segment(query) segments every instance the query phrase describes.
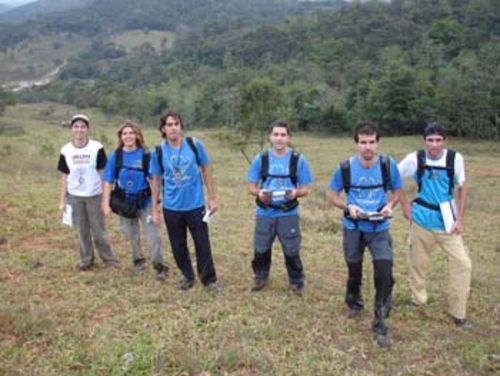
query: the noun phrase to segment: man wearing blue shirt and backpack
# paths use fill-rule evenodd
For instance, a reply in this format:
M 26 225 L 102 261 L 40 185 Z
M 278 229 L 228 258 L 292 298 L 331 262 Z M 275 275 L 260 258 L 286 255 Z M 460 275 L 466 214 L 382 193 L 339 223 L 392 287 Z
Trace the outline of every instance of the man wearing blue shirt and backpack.
M 165 141 L 152 152 L 150 166 L 150 172 L 153 181 L 151 185 L 153 205 L 152 216 L 154 223 L 159 223 L 159 197 L 158 186 L 163 185 L 163 214 L 167 229 L 172 250 L 176 263 L 182 274 L 177 287 L 182 290 L 190 289 L 194 285 L 195 277 L 187 245 L 187 229 L 189 229 L 194 243 L 196 254 L 198 275 L 203 285 L 209 289 L 217 289 L 217 279 L 216 272 L 214 267 L 207 223 L 203 219 L 208 209 L 210 216 L 217 211 L 217 206 L 212 175 L 210 168 L 210 161 L 201 142 L 197 139 L 185 137 L 183 133 L 184 127 L 180 114 L 174 111 L 166 111 L 161 117 L 159 129 Z M 205 205 L 204 185 L 207 191 L 207 202 Z
M 301 296 L 304 285 L 304 275 L 302 262 L 299 254 L 301 238 L 298 210 L 298 198 L 308 195 L 312 177 L 306 158 L 288 147 L 291 135 L 288 123 L 281 121 L 276 121 L 271 124 L 269 131 L 269 139 L 272 147 L 256 156 L 251 165 L 247 175 L 249 193 L 256 197 L 256 222 L 254 236 L 254 255 L 252 266 L 255 276 L 252 291 L 259 291 L 266 286 L 270 273 L 272 244 L 277 235 L 283 249 L 290 287 L 294 294 Z
M 372 327 L 379 347 L 389 347 L 388 329 L 385 322 L 391 310 L 392 290 L 394 282 L 393 275 L 393 261 L 392 240 L 389 233 L 390 224 L 388 219 L 392 216 L 392 211 L 402 194 L 402 184 L 395 160 L 378 153 L 379 131 L 373 123 L 363 123 L 356 129 L 354 139 L 358 154 L 338 165 L 332 177 L 328 197 L 333 204 L 344 211 L 343 228 L 343 241 L 344 255 L 348 270 L 345 301 L 349 310 L 349 317 L 359 316 L 364 306 L 361 291 L 363 254 L 366 246 L 370 250 L 373 262 L 375 293 L 374 316 Z M 341 197 L 341 191 L 345 191 L 346 199 Z M 389 189 L 393 193 L 389 200 L 388 193 Z
M 417 196 L 411 207 L 410 250 L 409 255 L 410 277 L 410 284 L 412 303 L 418 306 L 426 304 L 428 298 L 425 284 L 431 249 L 437 244 L 443 249 L 448 260 L 448 311 L 457 326 L 462 329 L 470 329 L 474 326 L 466 317 L 466 305 L 470 290 L 471 272 L 471 261 L 461 235 L 463 231 L 463 219 L 465 211 L 467 193 L 465 183 L 464 161 L 461 154 L 445 147 L 447 139 L 445 129 L 438 123 L 431 123 L 424 129 L 424 149 L 409 154 L 398 165 L 402 177 L 413 177 L 418 187 Z M 410 203 L 404 200 L 406 215 L 410 213 Z M 453 197 L 456 185 L 457 200 L 456 205 Z M 445 217 L 451 218 L 448 224 L 444 222 Z

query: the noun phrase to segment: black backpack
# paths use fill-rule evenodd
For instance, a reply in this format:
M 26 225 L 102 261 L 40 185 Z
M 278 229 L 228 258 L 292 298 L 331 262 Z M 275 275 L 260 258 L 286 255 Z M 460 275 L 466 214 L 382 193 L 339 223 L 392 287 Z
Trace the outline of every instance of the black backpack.
M 452 194 L 454 189 L 455 161 L 456 152 L 453 150 L 448 150 L 446 157 L 446 167 L 430 166 L 426 165 L 426 151 L 422 149 L 417 151 L 417 176 L 418 192 L 422 191 L 421 190 L 422 182 L 424 172 L 427 168 L 428 171 L 435 170 L 446 170 L 449 181 L 449 194 Z
M 343 183 L 343 187 L 346 194 L 348 194 L 351 188 L 360 189 L 368 189 L 383 188 L 386 193 L 391 187 L 390 159 L 384 155 L 379 155 L 379 163 L 381 170 L 382 184 L 365 186 L 356 186 L 351 184 L 351 175 L 350 160 L 343 161 L 340 165 Z
M 123 166 L 123 148 L 119 148 L 115 150 L 115 179 L 117 179 L 120 171 Z M 149 172 L 150 154 L 148 151 L 144 150 L 142 160 L 142 167 L 140 170 L 144 171 L 145 176 L 146 178 Z M 127 168 L 137 170 L 136 168 L 126 167 Z
M 261 161 L 260 172 L 259 185 L 262 187 L 268 178 L 290 178 L 292 183 L 296 188 L 298 179 L 297 176 L 298 162 L 301 154 L 294 150 L 292 152 L 289 163 L 289 175 L 277 175 L 269 173 L 269 150 L 266 150 L 261 153 Z M 297 198 L 280 205 L 264 204 L 257 196 L 256 201 L 257 205 L 263 208 L 271 207 L 279 210 L 288 211 L 293 209 L 299 205 Z
M 201 163 L 198 151 L 193 138 L 191 137 L 185 137 L 186 140 L 190 148 L 195 155 L 197 165 L 201 167 Z M 161 173 L 163 176 L 165 169 L 164 171 L 163 160 L 163 153 L 161 145 L 157 145 L 155 148 L 158 162 L 160 167 Z

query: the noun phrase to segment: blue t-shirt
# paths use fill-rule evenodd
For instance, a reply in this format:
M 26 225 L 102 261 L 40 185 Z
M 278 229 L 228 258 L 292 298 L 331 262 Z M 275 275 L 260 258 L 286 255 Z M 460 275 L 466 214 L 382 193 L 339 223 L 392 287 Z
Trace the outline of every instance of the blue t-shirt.
M 269 149 L 269 174 L 284 176 L 282 177 L 271 177 L 270 175 L 260 188 L 276 192 L 290 190 L 295 188 L 289 176 L 289 170 L 290 160 L 292 153 L 291 149 L 283 156 L 277 156 L 273 154 L 271 149 Z M 303 186 L 310 185 L 313 180 L 309 166 L 304 156 L 301 154 L 298 161 L 297 170 L 297 186 Z M 257 205 L 256 212 L 256 216 L 272 218 L 283 216 L 298 215 L 298 207 L 286 212 L 282 210 L 269 207 L 264 209 Z M 258 184 L 260 180 L 261 158 L 260 152 L 254 159 L 247 174 L 247 182 Z M 290 201 L 285 197 L 281 198 L 273 199 L 269 202 L 273 205 L 280 205 Z
M 107 162 L 103 175 L 103 180 L 110 184 L 114 184 L 116 180 L 119 187 L 126 193 L 127 197 L 131 200 L 137 199 L 137 194 L 142 191 L 148 188 L 149 184 L 147 180 L 145 172 L 143 170 L 143 159 L 144 149 L 138 147 L 136 150 L 132 151 L 123 150 L 122 166 L 116 179 L 115 175 L 116 169 L 116 151 L 113 152 Z M 151 197 L 148 197 L 143 207 L 144 208 L 151 206 Z
M 418 192 L 417 197 L 422 199 L 426 202 L 433 205 L 438 205 L 441 203 L 449 201 L 453 199 L 453 194 L 449 192 L 449 179 L 446 170 L 431 169 L 433 170 L 425 169 L 422 178 L 421 190 Z M 440 211 L 430 209 L 415 203 L 412 206 L 412 220 L 422 227 L 436 231 L 444 231 L 444 222 Z M 417 177 L 417 173 L 415 173 L 413 177 L 418 185 Z
M 202 176 L 194 153 L 184 137 L 180 148 L 173 147 L 165 141 L 161 145 L 163 156 L 163 206 L 165 209 L 177 211 L 187 211 L 200 208 L 205 205 Z M 202 144 L 198 139 L 193 138 L 198 153 L 201 166 L 209 165 L 210 161 Z M 156 153 L 156 149 L 152 153 L 150 167 L 150 174 L 154 176 L 158 176 L 162 175 L 161 168 Z
M 347 204 L 359 206 L 364 212 L 375 212 L 380 210 L 388 201 L 388 196 L 382 187 L 369 189 L 350 188 L 347 197 Z M 371 186 L 382 185 L 383 181 L 381 167 L 379 160 L 372 168 L 365 168 L 361 164 L 357 155 L 350 159 L 351 173 L 351 185 L 356 186 Z M 362 220 L 357 220 L 357 227 L 355 222 L 344 217 L 343 222 L 344 228 L 349 229 L 356 229 L 365 232 L 378 232 L 387 230 L 390 224 L 388 220 L 373 222 Z M 398 168 L 394 160 L 390 157 L 390 177 L 391 175 L 390 188 L 392 191 L 402 189 L 402 182 Z M 334 191 L 339 192 L 343 190 L 343 182 L 340 164 L 336 169 L 332 177 L 330 184 L 330 189 Z

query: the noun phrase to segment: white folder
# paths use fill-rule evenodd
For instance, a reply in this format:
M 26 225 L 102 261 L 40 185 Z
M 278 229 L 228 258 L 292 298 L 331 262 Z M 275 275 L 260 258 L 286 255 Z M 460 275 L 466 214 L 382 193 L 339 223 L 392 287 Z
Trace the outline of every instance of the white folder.
M 439 204 L 446 232 L 450 233 L 452 228 L 456 221 L 457 217 L 457 210 L 456 205 L 454 200 L 450 200 Z

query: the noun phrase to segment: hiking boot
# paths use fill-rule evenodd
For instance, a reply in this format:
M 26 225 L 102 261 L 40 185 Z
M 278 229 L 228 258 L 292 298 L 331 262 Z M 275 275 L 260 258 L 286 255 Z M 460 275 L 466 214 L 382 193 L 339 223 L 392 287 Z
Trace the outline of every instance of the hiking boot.
M 216 281 L 212 282 L 211 282 L 205 285 L 204 288 L 207 292 L 215 293 L 215 294 L 220 292 L 221 291 L 220 287 Z
M 261 290 L 266 286 L 267 282 L 266 280 L 260 279 L 255 279 L 254 283 L 251 289 L 252 292 L 256 292 Z
M 187 290 L 193 287 L 195 282 L 194 279 L 189 279 L 184 276 L 182 276 L 177 283 L 177 289 L 182 290 Z
M 388 335 L 378 334 L 377 333 L 375 337 L 377 345 L 382 348 L 386 348 L 390 347 L 390 340 Z
M 303 284 L 291 283 L 289 287 L 293 294 L 297 296 L 302 297 L 303 293 L 304 286 Z
M 164 281 L 167 279 L 169 270 L 168 266 L 161 264 L 154 264 L 154 268 L 156 271 L 156 280 L 160 281 Z
M 80 265 L 78 266 L 78 270 L 83 272 L 92 270 L 93 264 L 89 264 L 87 265 Z
M 141 259 L 134 260 L 134 269 L 137 271 L 142 271 L 146 269 L 146 260 L 143 258 Z
M 457 327 L 458 328 L 464 330 L 468 330 L 472 329 L 474 325 L 473 326 L 472 322 L 465 318 L 464 319 L 460 319 L 454 318 L 454 322 Z
M 348 307 L 347 315 L 347 318 L 355 318 L 361 315 L 362 311 L 362 309 L 360 309 L 352 308 Z

